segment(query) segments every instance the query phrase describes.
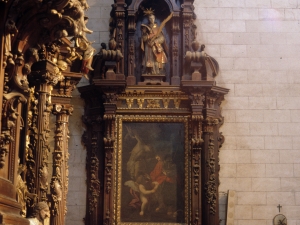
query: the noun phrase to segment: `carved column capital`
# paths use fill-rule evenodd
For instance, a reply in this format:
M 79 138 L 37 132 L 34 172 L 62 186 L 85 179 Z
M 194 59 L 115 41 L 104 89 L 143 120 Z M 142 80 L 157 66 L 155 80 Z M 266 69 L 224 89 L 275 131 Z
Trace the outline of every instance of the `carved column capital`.
M 55 115 L 59 114 L 72 115 L 74 109 L 72 105 L 68 104 L 54 104 L 53 106 L 52 113 Z

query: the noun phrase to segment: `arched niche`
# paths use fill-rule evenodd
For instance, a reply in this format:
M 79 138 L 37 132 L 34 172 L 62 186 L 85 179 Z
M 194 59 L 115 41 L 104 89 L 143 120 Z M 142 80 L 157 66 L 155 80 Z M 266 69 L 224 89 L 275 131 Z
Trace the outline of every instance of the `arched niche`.
M 128 17 L 126 27 L 128 27 L 128 39 L 126 51 L 131 55 L 132 60 L 135 63 L 127 63 L 129 74 L 125 74 L 131 79 L 127 79 L 127 84 L 132 85 L 137 84 L 141 81 L 143 81 L 141 64 L 142 66 L 141 38 L 141 30 L 140 28 L 142 23 L 147 24 L 147 19 L 143 13 L 143 9 L 151 8 L 154 9 L 157 24 L 160 25 L 172 12 L 172 17 L 166 24 L 162 31 L 165 37 L 167 49 L 165 51 L 167 55 L 168 61 L 165 66 L 165 76 L 163 80 L 166 84 L 179 85 L 180 81 L 179 77 L 182 73 L 183 67 L 179 62 L 182 54 L 183 54 L 182 49 L 180 46 L 183 40 L 180 30 L 184 29 L 182 23 L 184 8 L 185 0 L 168 0 L 155 2 L 148 0 L 137 0 L 130 3 L 127 9 Z M 135 49 L 131 53 L 130 49 Z M 142 85 L 145 82 L 141 82 Z
M 143 1 L 139 6 L 136 12 L 136 28 L 134 36 L 135 48 L 135 61 L 136 67 L 135 72 L 135 76 L 139 81 L 143 81 L 143 78 L 140 76 L 143 74 L 142 69 L 143 53 L 141 49 L 141 41 L 142 43 L 141 36 L 142 38 L 141 25 L 144 24 L 148 24 L 148 16 L 145 16 L 143 10 L 150 8 L 154 10 L 155 19 L 155 23 L 160 26 L 166 17 L 172 13 L 173 13 L 172 9 L 167 3 L 167 1 L 162 1 L 155 3 L 150 2 L 152 1 Z M 169 83 L 171 76 L 171 51 L 170 44 L 171 46 L 172 26 L 172 19 L 167 22 L 162 31 L 165 39 L 165 45 L 164 50 L 166 54 L 168 61 L 165 66 L 165 77 L 164 81 Z
M 173 12 L 180 11 L 180 9 L 181 1 L 169 0 L 159 1 L 167 4 L 169 8 L 169 10 Z M 149 0 L 134 0 L 136 1 L 131 1 L 133 2 L 129 5 L 128 10 L 134 10 L 132 11 L 137 12 L 142 4 L 144 4 L 148 2 L 152 4 L 153 4 L 153 1 Z

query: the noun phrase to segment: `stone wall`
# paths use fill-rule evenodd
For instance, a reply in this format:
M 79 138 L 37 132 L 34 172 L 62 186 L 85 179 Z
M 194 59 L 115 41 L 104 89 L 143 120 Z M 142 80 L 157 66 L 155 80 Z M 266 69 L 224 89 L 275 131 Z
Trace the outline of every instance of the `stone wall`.
M 221 175 L 220 197 L 222 225 L 224 224 L 226 196 L 228 190 L 236 190 L 235 225 L 271 225 L 273 218 L 278 212 L 277 204 L 282 204 L 281 213 L 286 214 L 289 225 L 300 225 L 300 103 L 300 27 L 299 23 L 300 13 L 300 2 L 296 0 L 195 0 L 194 4 L 197 16 L 198 40 L 206 46 L 205 50 L 210 55 L 216 58 L 220 65 L 220 73 L 217 77 L 217 85 L 231 89 L 222 105 L 225 122 L 221 130 L 226 139 L 220 153 Z M 71 117 L 70 160 L 70 177 L 69 186 L 67 224 L 83 224 L 82 219 L 85 214 L 85 152 L 80 142 L 83 126 L 79 115 L 82 111 L 82 107 Z M 88 1 L 90 8 L 87 14 L 90 18 L 87 26 L 95 32 L 87 38 L 95 41 L 94 45 L 98 52 L 101 42 L 108 42 L 108 23 L 112 0 L 93 0 Z M 78 103 L 79 95 L 73 99 Z
M 80 94 L 76 88 L 73 93 L 73 97 L 70 103 L 74 105 L 74 110 L 73 114 L 70 118 L 69 125 L 70 134 L 69 145 L 69 151 L 70 155 L 69 160 L 69 189 L 67 197 L 67 206 L 66 225 L 84 225 L 84 219 L 86 212 L 86 193 L 87 189 L 86 182 L 86 151 L 84 146 L 81 141 L 81 137 L 84 131 L 84 125 L 82 121 L 82 116 L 84 112 L 84 101 L 80 98 Z M 83 78 L 82 79 L 78 86 L 83 85 L 88 85 L 87 79 Z
M 226 139 L 220 153 L 221 173 L 220 171 L 221 183 L 220 190 L 221 204 L 225 204 L 226 197 L 224 196 L 228 189 L 236 190 L 235 225 L 271 225 L 273 217 L 279 213 L 277 205 L 282 204 L 281 213 L 287 216 L 289 225 L 300 225 L 300 150 L 299 152 L 300 118 L 299 104 L 300 98 L 300 33 L 299 19 L 300 13 L 298 2 L 291 0 L 225 0 L 214 1 L 206 0 L 194 2 L 196 8 L 198 32 L 198 39 L 205 44 L 207 53 L 215 57 L 220 64 L 221 71 L 217 78 L 218 85 L 229 88 L 230 92 L 222 105 L 225 122 L 221 130 Z M 225 206 L 221 205 L 223 219 L 224 217 Z

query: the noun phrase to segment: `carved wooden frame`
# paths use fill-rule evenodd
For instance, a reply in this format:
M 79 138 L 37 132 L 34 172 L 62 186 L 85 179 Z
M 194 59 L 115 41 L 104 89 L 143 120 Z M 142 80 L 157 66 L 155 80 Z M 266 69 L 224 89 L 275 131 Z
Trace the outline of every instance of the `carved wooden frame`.
M 93 63 L 95 70 L 90 75 L 90 85 L 78 88 L 86 102 L 84 120 L 87 126 L 87 130 L 83 136 L 87 147 L 87 201 L 91 204 L 87 206 L 85 221 L 86 225 L 101 224 L 107 225 L 152 224 L 147 221 L 137 223 L 120 221 L 120 215 L 118 215 L 120 185 L 119 162 L 120 149 L 118 145 L 122 143 L 120 139 L 121 121 L 161 122 L 165 119 L 175 120 L 182 117 L 187 119 L 188 129 L 187 136 L 189 164 L 187 168 L 188 174 L 185 184 L 189 186 L 189 193 L 186 197 L 188 203 L 186 224 L 196 225 L 207 224 L 219 224 L 219 201 L 218 197 L 219 175 L 219 151 L 225 138 L 219 130 L 224 121 L 220 105 L 229 90 L 216 85 L 214 78 L 218 74 L 219 68 L 217 61 L 204 51 L 205 46 L 197 41 L 194 6 L 192 0 L 164 0 L 174 17 L 168 22 L 169 35 L 170 63 L 170 76 L 164 81 L 154 78 L 155 82 L 144 82 L 137 68 L 140 64 L 137 59 L 139 55 L 135 50 L 139 42 L 135 38 L 139 16 L 142 11 L 141 6 L 147 6 L 153 1 L 141 0 L 115 0 L 111 12 L 109 51 L 106 47 L 106 43 L 102 43 L 102 48 L 95 58 Z M 114 55 L 119 57 L 107 57 L 107 55 Z
M 182 123 L 184 126 L 184 148 L 183 150 L 184 158 L 184 211 L 183 215 L 185 223 L 183 224 L 189 224 L 190 218 L 190 210 L 191 206 L 189 185 L 191 166 L 189 163 L 190 154 L 189 147 L 188 129 L 189 125 L 189 116 L 167 115 L 159 116 L 161 115 L 136 115 L 133 117 L 129 115 L 119 115 L 116 117 L 117 131 L 117 141 L 114 146 L 116 154 L 114 165 L 114 170 L 116 175 L 114 181 L 115 185 L 114 186 L 114 213 L 116 225 L 135 225 L 139 224 L 156 225 L 158 222 L 121 222 L 121 206 L 122 172 L 122 149 L 123 143 L 122 136 L 123 126 L 123 122 L 128 122 L 132 123 L 136 122 L 141 123 Z M 158 224 L 165 225 L 171 224 L 173 225 L 180 224 L 182 225 L 183 223 L 171 223 L 161 222 Z

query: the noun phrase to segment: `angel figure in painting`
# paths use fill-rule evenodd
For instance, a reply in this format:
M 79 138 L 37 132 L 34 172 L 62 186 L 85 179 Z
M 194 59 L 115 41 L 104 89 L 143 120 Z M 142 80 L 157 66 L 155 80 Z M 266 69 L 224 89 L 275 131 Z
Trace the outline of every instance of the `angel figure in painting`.
M 131 194 L 133 198 L 129 204 L 129 206 L 136 208 L 140 207 L 140 211 L 139 215 L 142 216 L 144 215 L 146 208 L 149 202 L 149 199 L 150 195 L 155 193 L 160 183 L 156 182 L 152 182 L 148 174 L 141 174 L 137 177 L 136 181 L 130 180 L 125 182 L 125 186 L 131 187 L 130 188 L 130 194 Z
M 144 9 L 144 15 L 147 16 L 149 23 L 147 24 L 141 24 L 142 37 L 141 40 L 141 48 L 143 52 L 143 59 L 142 63 L 143 67 L 143 74 L 160 75 L 164 74 L 164 67 L 167 62 L 167 58 L 166 53 L 167 48 L 164 35 L 163 36 L 162 30 L 167 21 L 171 19 L 172 13 L 166 20 L 165 19 L 159 27 L 156 22 L 155 24 L 155 19 L 154 10 L 150 9 Z

